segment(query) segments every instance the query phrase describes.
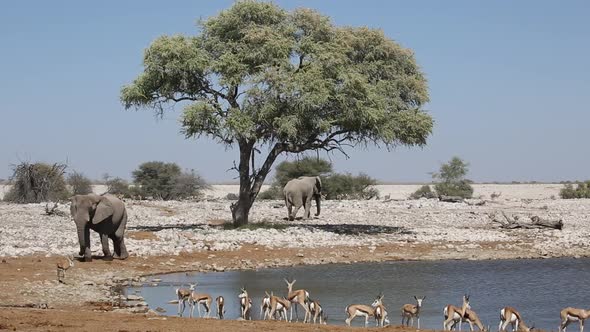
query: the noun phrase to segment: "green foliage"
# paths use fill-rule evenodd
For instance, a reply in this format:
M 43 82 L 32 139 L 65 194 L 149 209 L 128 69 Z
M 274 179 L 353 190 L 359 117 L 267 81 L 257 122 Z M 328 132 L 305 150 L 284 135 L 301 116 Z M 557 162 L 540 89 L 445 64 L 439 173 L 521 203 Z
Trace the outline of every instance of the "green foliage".
M 283 194 L 282 187 L 276 186 L 278 185 L 273 184 L 271 187 L 266 190 L 259 193 L 258 198 L 258 199 L 265 200 L 279 200 L 283 199 Z
M 193 171 L 189 172 L 182 172 L 179 166 L 174 163 L 167 163 L 156 161 L 142 163 L 132 174 L 136 190 L 139 195 L 144 198 L 150 197 L 156 199 L 169 200 L 176 199 L 197 198 L 201 196 L 201 191 L 207 187 L 205 181 Z
M 63 175 L 67 167 L 65 164 L 57 163 L 54 164 L 21 162 L 13 167 L 13 173 L 10 179 L 12 186 L 5 196 L 3 200 L 16 203 L 36 203 L 50 201 L 60 201 L 68 198 L 69 193 L 66 187 L 66 183 Z
M 333 171 L 331 163 L 323 159 L 308 157 L 303 158 L 292 162 L 286 161 L 281 162 L 275 169 L 275 179 L 274 183 L 278 187 L 283 188 L 289 180 L 303 176 L 325 176 Z
M 578 182 L 575 187 L 570 183 L 566 183 L 562 189 L 561 189 L 559 194 L 562 199 L 590 198 L 590 180 L 585 182 Z
M 435 198 L 437 197 L 436 193 L 432 191 L 430 185 L 424 185 L 410 195 L 410 198 L 412 199 L 429 198 L 427 199 Z
M 433 173 L 433 178 L 439 179 L 443 182 L 458 182 L 464 180 L 467 173 L 469 164 L 465 162 L 460 158 L 455 156 L 446 164 L 442 164 L 438 173 Z
M 92 193 L 92 184 L 91 180 L 86 177 L 81 173 L 74 171 L 67 177 L 67 183 L 70 187 L 73 195 L 82 195 Z
M 372 186 L 377 184 L 376 180 L 363 173 L 356 176 L 348 173 L 344 174 L 335 173 L 322 179 L 322 183 L 323 187 L 322 192 L 325 196 L 327 200 L 338 199 L 364 199 L 379 198 L 379 191 Z
M 368 199 L 380 196 L 378 192 L 373 186 L 377 183 L 375 180 L 364 174 L 356 176 L 349 174 L 343 174 L 333 173 L 332 164 L 328 161 L 321 159 L 309 157 L 305 157 L 295 161 L 282 161 L 276 168 L 274 181 L 270 188 L 259 195 L 259 199 L 266 199 L 283 200 L 283 188 L 289 180 L 297 178 L 301 176 L 320 176 L 322 180 L 322 194 L 328 199 Z
M 440 196 L 442 195 L 449 196 L 458 196 L 464 198 L 471 198 L 473 194 L 473 188 L 466 180 L 461 180 L 456 182 L 444 182 L 436 183 L 435 186 L 436 193 Z
M 464 198 L 471 198 L 473 194 L 473 187 L 470 185 L 471 181 L 464 178 L 468 172 L 468 164 L 458 157 L 454 157 L 447 163 L 441 165 L 439 173 L 433 173 L 433 179 L 441 181 L 435 184 L 435 189 L 438 196 L 458 196 Z
M 283 153 L 299 153 L 309 150 L 341 150 L 348 144 L 365 144 L 423 146 L 432 131 L 434 119 L 421 108 L 429 100 L 426 78 L 416 63 L 413 52 L 402 47 L 384 34 L 382 30 L 363 27 L 338 27 L 329 18 L 311 9 L 296 9 L 290 12 L 273 3 L 247 0 L 235 2 L 230 8 L 199 22 L 199 34 L 195 36 L 176 35 L 159 37 L 145 50 L 143 61 L 144 71 L 131 83 L 121 88 L 121 100 L 126 108 L 149 108 L 161 114 L 172 104 L 182 102 L 181 130 L 187 138 L 206 136 L 230 146 L 237 144 L 240 150 L 239 171 L 241 189 L 251 191 L 248 195 L 241 195 L 237 205 L 243 213 L 234 214 L 247 221 L 247 213 L 275 159 Z M 250 161 L 260 145 L 268 145 L 270 149 L 259 169 L 250 168 Z
M 107 187 L 107 193 L 119 196 L 128 197 L 135 196 L 132 188 L 130 188 L 129 183 L 125 180 L 119 177 L 112 178 L 106 173 L 103 178 L 104 178 L 104 182 Z

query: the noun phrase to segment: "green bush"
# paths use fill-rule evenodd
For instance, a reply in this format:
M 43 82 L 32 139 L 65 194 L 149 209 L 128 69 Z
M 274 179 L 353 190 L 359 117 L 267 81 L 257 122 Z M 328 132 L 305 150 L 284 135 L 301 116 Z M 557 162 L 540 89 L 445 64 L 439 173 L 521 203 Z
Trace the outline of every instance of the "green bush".
M 262 200 L 282 200 L 283 198 L 283 193 L 282 188 L 279 187 L 273 184 L 270 188 L 264 191 L 260 192 L 258 196 L 257 197 Z
M 65 164 L 57 163 L 54 164 L 21 162 L 13 167 L 13 174 L 10 179 L 12 186 L 5 196 L 3 200 L 16 203 L 36 203 L 50 201 L 58 201 L 67 199 L 70 194 L 67 189 L 65 180 L 63 175 L 67 167 Z
M 362 173 L 357 176 L 346 174 L 332 173 L 332 164 L 326 160 L 309 157 L 305 157 L 300 160 L 291 162 L 287 161 L 280 163 L 276 168 L 275 178 L 270 188 L 262 192 L 258 196 L 259 199 L 278 200 L 283 200 L 283 188 L 289 180 L 297 178 L 301 176 L 320 176 L 322 181 L 322 192 L 326 199 L 370 199 L 379 197 L 379 192 L 373 187 L 377 181 Z
M 410 195 L 410 198 L 412 199 L 429 198 L 427 199 L 433 198 L 437 198 L 437 197 L 436 193 L 432 191 L 430 185 L 424 185 Z
M 362 173 L 357 176 L 348 173 L 346 174 L 340 174 L 336 173 L 322 178 L 322 191 L 327 200 L 338 199 L 364 199 L 379 198 L 379 191 L 372 186 L 377 184 L 376 180 Z
M 438 181 L 435 185 L 435 189 L 437 196 L 458 196 L 464 198 L 471 198 L 473 194 L 473 189 L 470 183 L 473 182 L 465 178 L 468 172 L 468 164 L 458 157 L 454 157 L 447 163 L 441 165 L 439 172 L 433 174 L 433 179 L 438 180 Z
M 133 196 L 132 189 L 127 181 L 123 179 L 118 177 L 112 178 L 106 174 L 104 177 L 104 183 L 107 187 L 107 193 L 128 198 Z
M 92 185 L 91 180 L 86 177 L 81 173 L 74 171 L 67 177 L 67 183 L 70 187 L 73 195 L 82 195 L 92 193 Z
M 287 161 L 281 162 L 276 168 L 275 179 L 272 185 L 281 189 L 281 194 L 283 188 L 289 180 L 304 176 L 321 176 L 326 175 L 332 172 L 332 164 L 326 160 L 309 157 L 305 157 L 299 160 L 291 162 Z
M 565 184 L 563 189 L 562 187 L 559 194 L 562 199 L 590 198 L 590 179 L 589 181 L 576 183 L 576 186 L 570 183 Z
M 155 199 L 170 200 L 176 199 L 197 198 L 202 195 L 202 190 L 207 188 L 208 186 L 202 178 L 192 170 L 189 172 L 182 172 L 180 167 L 174 163 L 167 163 L 156 161 L 151 162 L 146 162 L 142 164 L 132 173 L 134 180 L 135 190 L 142 198 L 146 198 L 150 197 Z
M 467 182 L 463 180 L 464 181 L 452 182 L 441 182 L 435 184 L 435 189 L 438 196 L 458 196 L 464 198 L 471 198 L 473 194 L 473 189 L 471 185 Z

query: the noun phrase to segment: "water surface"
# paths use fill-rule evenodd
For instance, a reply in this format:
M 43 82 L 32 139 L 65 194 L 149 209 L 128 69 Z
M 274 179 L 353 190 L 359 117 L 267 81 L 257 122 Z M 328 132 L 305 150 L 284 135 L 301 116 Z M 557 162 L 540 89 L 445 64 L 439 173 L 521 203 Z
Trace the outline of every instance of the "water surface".
M 233 319 L 239 317 L 239 304 L 237 296 L 241 287 L 245 286 L 253 300 L 253 319 L 258 319 L 260 301 L 266 289 L 280 295 L 286 295 L 287 289 L 283 278 L 289 277 L 297 279 L 295 287 L 307 289 L 313 299 L 319 299 L 329 317 L 328 324 L 344 324 L 346 305 L 355 303 L 370 304 L 381 291 L 385 296 L 384 301 L 392 324 L 400 324 L 400 308 L 405 303 L 414 303 L 413 296 L 426 296 L 421 315 L 421 328 L 442 329 L 442 309 L 447 304 L 461 305 L 461 298 L 464 293 L 471 294 L 471 306 L 479 315 L 485 325 L 491 325 L 493 331 L 497 331 L 499 320 L 499 310 L 504 306 L 512 306 L 519 310 L 528 325 L 534 323 L 536 327 L 549 330 L 556 330 L 559 324 L 559 311 L 566 306 L 590 308 L 590 289 L 583 286 L 590 277 L 590 259 L 549 259 L 541 260 L 455 261 L 362 263 L 349 265 L 339 264 L 269 269 L 254 271 L 234 271 L 218 273 L 180 273 L 157 276 L 163 280 L 157 287 L 131 288 L 129 292 L 140 292 L 152 308 L 161 307 L 167 310 L 166 315 L 177 315 L 177 306 L 165 302 L 175 299 L 174 289 L 181 285 L 198 281 L 197 291 L 209 293 L 213 298 L 222 294 L 226 300 L 226 318 Z M 352 325 L 361 325 L 362 319 L 357 317 Z

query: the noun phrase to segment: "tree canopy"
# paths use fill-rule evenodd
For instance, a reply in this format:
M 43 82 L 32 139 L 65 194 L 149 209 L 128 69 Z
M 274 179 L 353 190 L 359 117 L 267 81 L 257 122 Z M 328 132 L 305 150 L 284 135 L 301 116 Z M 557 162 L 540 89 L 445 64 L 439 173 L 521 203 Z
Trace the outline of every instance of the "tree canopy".
M 378 30 L 365 27 L 337 27 L 326 17 L 311 9 L 296 9 L 289 12 L 272 3 L 253 1 L 239 1 L 216 16 L 199 21 L 200 31 L 194 36 L 175 35 L 159 37 L 146 49 L 143 60 L 144 70 L 133 82 L 122 88 L 121 99 L 126 108 L 150 108 L 162 114 L 169 104 L 180 103 L 183 107 L 181 131 L 188 137 L 208 136 L 226 145 L 239 147 L 240 198 L 237 205 L 242 207 L 242 223 L 247 222 L 248 211 L 276 157 L 282 153 L 299 153 L 307 150 L 344 151 L 347 145 L 365 144 L 423 146 L 432 130 L 434 119 L 421 108 L 428 100 L 427 83 L 410 50 L 402 47 Z M 269 150 L 261 165 L 255 165 L 254 157 L 263 147 Z

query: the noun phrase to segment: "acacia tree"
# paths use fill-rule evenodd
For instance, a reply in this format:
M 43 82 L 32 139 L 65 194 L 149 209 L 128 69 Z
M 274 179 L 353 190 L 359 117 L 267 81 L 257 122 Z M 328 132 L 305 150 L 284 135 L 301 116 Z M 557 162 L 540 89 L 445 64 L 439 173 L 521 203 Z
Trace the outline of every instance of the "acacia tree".
M 160 114 L 176 102 L 183 106 L 182 129 L 187 138 L 207 136 L 229 147 L 238 147 L 240 161 L 234 166 L 239 174 L 239 200 L 231 206 L 235 226 L 247 224 L 250 209 L 274 161 L 283 153 L 299 153 L 309 150 L 339 151 L 345 154 L 344 147 L 360 144 L 375 144 L 386 147 L 424 145 L 432 129 L 433 119 L 420 108 L 428 101 L 427 83 L 414 58 L 412 51 L 401 47 L 379 30 L 362 27 L 340 27 L 333 25 L 329 18 L 309 9 L 298 9 L 288 12 L 272 3 L 253 1 L 238 1 L 228 9 L 199 22 L 200 32 L 194 36 L 175 35 L 159 37 L 146 49 L 143 60 L 144 70 L 132 83 L 122 88 L 121 98 L 125 108 L 145 108 L 154 110 Z M 258 152 L 263 162 L 255 161 Z

